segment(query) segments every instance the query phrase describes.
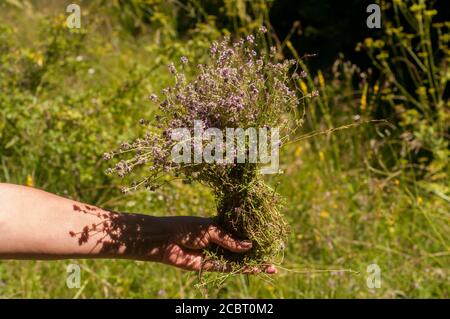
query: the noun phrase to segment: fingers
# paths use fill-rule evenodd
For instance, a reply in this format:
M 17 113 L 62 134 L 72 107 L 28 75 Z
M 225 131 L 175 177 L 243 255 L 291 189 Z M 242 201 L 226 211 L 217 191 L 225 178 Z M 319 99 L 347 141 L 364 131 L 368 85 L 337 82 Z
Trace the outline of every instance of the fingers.
M 277 268 L 273 265 L 267 265 L 265 268 L 265 272 L 268 274 L 276 274 L 278 272 Z
M 204 260 L 202 267 L 202 271 L 215 272 L 221 272 L 225 273 L 233 271 L 232 270 L 232 264 L 220 262 L 216 260 L 206 260 L 205 262 Z
M 163 262 L 170 265 L 181 268 L 185 270 L 194 271 L 223 272 L 223 273 L 235 271 L 232 264 L 221 262 L 217 260 L 206 260 L 202 252 L 198 250 L 191 250 L 185 249 L 180 246 L 175 244 L 172 244 L 167 247 L 163 258 Z M 273 265 L 267 265 L 259 267 L 245 267 L 237 272 L 248 274 L 257 274 L 263 272 L 270 274 L 275 274 L 277 271 Z
M 185 250 L 180 246 L 176 244 L 170 244 L 166 249 L 163 257 L 162 262 L 173 266 L 187 270 L 196 271 L 200 271 L 203 261 L 203 255 L 201 251 L 195 250 Z
M 219 245 L 228 250 L 232 252 L 241 253 L 245 252 L 251 249 L 252 245 L 251 241 L 243 241 L 237 240 L 233 238 L 228 234 L 222 230 L 213 225 L 211 225 L 208 229 L 209 240 L 214 243 Z
M 247 267 L 242 270 L 241 269 L 241 273 L 248 274 L 254 274 L 263 273 L 261 272 L 268 274 L 276 274 L 277 272 L 277 270 L 275 266 L 271 265 L 265 265 L 261 266 Z
M 223 272 L 230 272 L 232 269 L 231 265 L 222 263 L 218 261 L 209 260 L 205 260 L 204 256 L 202 252 L 198 250 L 192 250 L 183 248 L 175 244 L 171 244 L 167 249 L 164 255 L 163 262 L 170 265 L 186 270 L 193 271 L 200 271 Z
M 200 271 L 223 272 L 230 272 L 232 269 L 231 265 L 222 263 L 218 261 L 206 260 L 202 252 L 198 250 L 192 250 L 183 248 L 180 246 L 175 244 L 171 244 L 167 248 L 162 261 L 167 264 L 186 270 L 193 271 Z
M 238 269 L 230 263 L 220 262 L 217 260 L 205 260 L 204 255 L 200 249 L 207 248 L 209 244 L 214 243 L 232 252 L 239 253 L 243 253 L 249 251 L 252 247 L 252 241 L 234 239 L 231 235 L 214 225 L 205 222 L 200 225 L 201 227 L 196 231 L 180 231 L 179 236 L 173 240 L 165 250 L 165 255 L 163 262 L 186 270 L 197 271 L 232 272 L 236 272 L 248 274 L 254 274 L 261 273 L 274 274 L 278 271 L 273 265 L 251 266 L 245 267 Z

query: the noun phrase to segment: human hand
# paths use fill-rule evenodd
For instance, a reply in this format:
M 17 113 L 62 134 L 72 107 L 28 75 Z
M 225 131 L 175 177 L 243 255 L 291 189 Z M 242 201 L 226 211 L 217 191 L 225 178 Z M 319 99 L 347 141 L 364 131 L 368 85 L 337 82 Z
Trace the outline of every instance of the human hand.
M 232 270 L 231 264 L 222 264 L 216 261 L 205 259 L 202 249 L 206 248 L 212 244 L 216 244 L 232 252 L 239 253 L 244 253 L 248 251 L 252 248 L 252 243 L 249 241 L 236 240 L 215 225 L 212 220 L 208 218 L 184 216 L 178 217 L 162 217 L 170 230 L 168 240 L 162 249 L 161 254 L 161 262 L 187 270 L 198 271 L 211 271 L 228 272 Z M 272 265 L 268 265 L 264 267 L 249 267 L 242 270 L 243 273 L 256 273 L 265 272 L 269 274 L 273 274 L 277 272 L 276 268 Z

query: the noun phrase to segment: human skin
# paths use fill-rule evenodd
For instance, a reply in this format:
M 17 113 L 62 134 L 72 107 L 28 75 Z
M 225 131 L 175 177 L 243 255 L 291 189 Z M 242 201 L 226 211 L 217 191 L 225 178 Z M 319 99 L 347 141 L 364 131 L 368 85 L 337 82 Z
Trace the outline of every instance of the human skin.
M 96 258 L 129 259 L 164 263 L 187 270 L 198 271 L 217 271 L 226 272 L 232 270 L 230 265 L 206 260 L 201 250 L 213 244 L 221 246 L 232 252 L 243 253 L 251 249 L 251 242 L 235 240 L 219 228 L 208 218 L 186 216 L 166 217 L 157 217 L 145 215 L 114 212 L 68 199 L 34 188 L 10 184 L 0 183 L 0 259 L 27 259 L 48 260 L 81 258 L 90 259 Z M 276 268 L 270 264 L 263 268 L 248 268 L 243 270 L 244 273 L 256 273 L 261 271 L 272 274 L 276 272 Z

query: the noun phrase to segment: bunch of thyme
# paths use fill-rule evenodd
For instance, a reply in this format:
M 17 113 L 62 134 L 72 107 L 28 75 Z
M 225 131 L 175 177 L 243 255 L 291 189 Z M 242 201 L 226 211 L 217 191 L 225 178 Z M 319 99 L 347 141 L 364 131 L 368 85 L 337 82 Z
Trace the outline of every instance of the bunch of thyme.
M 214 41 L 210 48 L 210 62 L 205 65 L 198 65 L 198 73 L 190 82 L 183 71 L 190 64 L 186 57 L 181 58 L 182 67 L 178 71 L 174 64 L 169 64 L 169 70 L 174 78 L 174 85 L 163 90 L 161 97 L 153 93 L 149 98 L 159 106 L 159 113 L 152 122 L 144 119 L 139 122 L 146 127 L 146 134 L 130 143 L 123 143 L 119 149 L 105 154 L 105 160 L 117 157 L 122 158 L 108 172 L 123 177 L 129 174 L 136 168 L 145 169 L 145 178 L 124 189 L 128 192 L 142 186 L 153 190 L 158 187 L 163 176 L 169 174 L 186 180 L 199 182 L 211 188 L 215 194 L 217 206 L 216 222 L 223 228 L 239 239 L 250 239 L 253 243 L 252 251 L 244 255 L 225 252 L 218 247 L 212 248 L 207 252 L 210 257 L 233 263 L 237 268 L 249 265 L 256 265 L 270 262 L 282 251 L 285 245 L 287 227 L 280 212 L 281 205 L 280 196 L 263 180 L 260 170 L 261 164 L 248 161 L 238 161 L 238 153 L 227 153 L 227 160 L 207 161 L 194 161 L 195 153 L 199 147 L 201 152 L 206 146 L 206 141 L 185 140 L 194 152 L 188 154 L 191 161 L 174 161 L 173 154 L 174 146 L 181 141 L 175 134 L 182 128 L 192 134 L 196 124 L 201 123 L 201 129 L 206 130 L 213 128 L 225 132 L 227 128 L 264 128 L 269 129 L 276 128 L 282 133 L 280 141 L 289 136 L 293 129 L 292 114 L 297 108 L 299 102 L 295 92 L 290 88 L 297 66 L 294 60 L 276 61 L 276 48 L 258 50 L 258 40 L 263 39 L 266 31 L 263 26 L 256 35 L 249 35 L 233 43 L 228 36 L 218 43 Z

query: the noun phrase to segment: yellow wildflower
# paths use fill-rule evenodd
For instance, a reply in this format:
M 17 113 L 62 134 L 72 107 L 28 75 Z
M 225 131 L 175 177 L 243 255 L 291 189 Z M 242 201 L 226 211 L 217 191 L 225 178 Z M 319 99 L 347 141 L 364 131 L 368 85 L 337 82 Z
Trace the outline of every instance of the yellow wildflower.
M 423 198 L 420 196 L 418 196 L 417 199 L 417 204 L 420 205 L 423 203 Z
M 296 148 L 295 153 L 295 157 L 299 157 L 301 155 L 302 151 L 302 147 L 300 145 Z
M 308 94 L 308 88 L 305 82 L 301 80 L 300 79 L 299 85 L 300 83 L 300 88 L 302 92 L 304 95 Z
M 367 90 L 368 86 L 367 83 L 365 83 L 363 89 L 363 90 L 360 101 L 360 108 L 363 113 L 366 109 L 367 103 Z
M 373 42 L 374 42 L 372 38 L 367 38 L 365 39 L 364 40 L 364 45 L 369 48 L 371 48 L 373 46 Z
M 377 84 L 375 84 L 373 88 L 374 95 L 375 93 L 376 95 L 379 91 L 379 85 Z
M 30 187 L 33 187 L 34 185 L 34 183 L 32 175 L 28 175 L 26 181 L 26 185 Z
M 325 82 L 324 77 L 321 71 L 319 69 L 318 74 L 318 78 L 320 87 L 323 88 L 325 87 Z
M 324 153 L 321 151 L 319 153 L 319 157 L 320 161 L 324 161 L 325 157 Z
M 326 211 L 325 210 L 321 211 L 319 215 L 320 217 L 325 219 L 329 218 L 330 214 Z
M 431 17 L 437 14 L 438 13 L 437 10 L 426 10 L 425 12 L 425 16 L 430 17 Z
M 365 111 L 367 103 L 367 99 L 365 94 L 364 93 L 361 97 L 361 111 Z

